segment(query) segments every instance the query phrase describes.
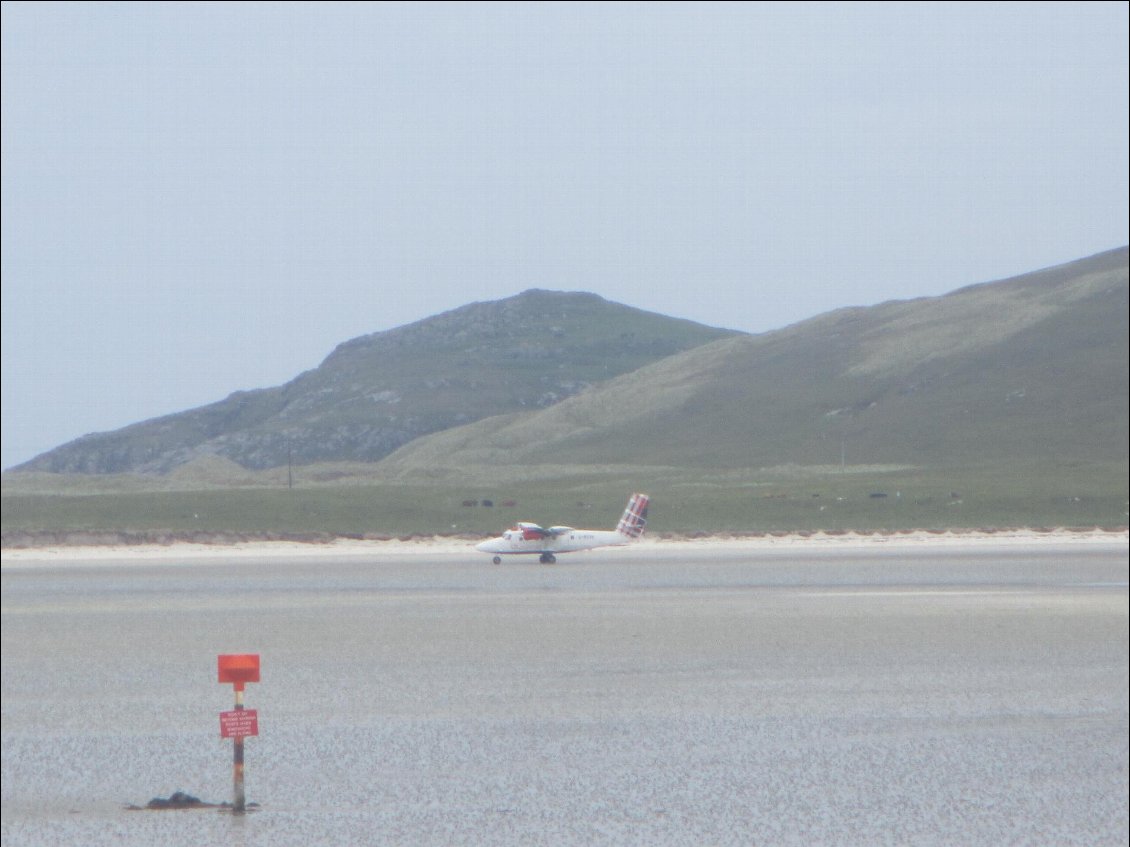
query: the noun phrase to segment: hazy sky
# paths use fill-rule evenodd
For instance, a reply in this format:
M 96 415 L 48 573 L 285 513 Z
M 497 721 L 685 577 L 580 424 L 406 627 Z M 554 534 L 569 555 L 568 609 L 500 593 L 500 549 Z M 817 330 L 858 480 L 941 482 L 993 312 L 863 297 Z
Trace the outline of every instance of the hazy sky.
M 499 299 L 532 287 L 595 292 L 611 300 L 704 323 L 755 332 L 774 329 L 834 308 L 935 294 L 1060 263 L 1128 242 L 1128 4 L 475 4 L 20 4 L 2 4 L 2 464 L 5 469 L 73 438 L 216 401 L 234 391 L 281 384 L 320 362 L 338 343 L 477 301 Z

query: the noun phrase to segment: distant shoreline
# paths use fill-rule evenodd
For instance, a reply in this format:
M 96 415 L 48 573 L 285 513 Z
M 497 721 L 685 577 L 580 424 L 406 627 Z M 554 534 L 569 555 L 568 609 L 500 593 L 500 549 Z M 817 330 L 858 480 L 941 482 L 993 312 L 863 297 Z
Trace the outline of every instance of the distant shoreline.
M 162 536 L 162 541 L 142 540 L 143 533 L 10 533 L 0 549 L 0 560 L 4 565 L 49 561 L 128 559 L 133 560 L 270 556 L 297 558 L 324 556 L 376 556 L 394 554 L 466 554 L 480 535 L 336 537 L 315 535 L 267 538 L 250 534 L 212 533 L 189 537 Z M 683 546 L 741 549 L 806 546 L 825 548 L 894 545 L 916 547 L 942 545 L 1028 545 L 1040 543 L 1086 544 L 1130 544 L 1130 531 L 1127 527 L 1113 528 L 1060 528 L 968 529 L 864 531 L 834 530 L 828 531 L 677 534 L 658 534 L 625 548 L 608 548 L 612 551 L 673 549 Z

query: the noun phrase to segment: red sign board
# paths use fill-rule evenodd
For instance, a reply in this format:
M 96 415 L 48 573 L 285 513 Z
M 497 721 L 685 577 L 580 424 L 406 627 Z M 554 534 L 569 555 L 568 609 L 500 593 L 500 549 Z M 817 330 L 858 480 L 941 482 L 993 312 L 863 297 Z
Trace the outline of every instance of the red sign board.
M 258 735 L 257 711 L 252 709 L 243 709 L 220 712 L 221 738 L 237 738 Z
M 234 683 L 238 690 L 243 690 L 243 683 L 260 681 L 260 658 L 258 654 L 218 655 L 218 683 Z

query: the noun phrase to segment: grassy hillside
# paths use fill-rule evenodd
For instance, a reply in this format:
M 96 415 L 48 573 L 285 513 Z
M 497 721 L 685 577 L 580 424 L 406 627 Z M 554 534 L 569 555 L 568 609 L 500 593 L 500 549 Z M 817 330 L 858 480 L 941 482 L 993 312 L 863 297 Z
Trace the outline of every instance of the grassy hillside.
M 389 457 L 384 467 L 403 478 L 501 464 L 665 464 L 703 468 L 762 468 L 783 465 L 873 464 L 943 467 L 1039 461 L 1126 464 L 1128 396 L 1127 255 L 1123 249 L 1053 272 L 964 289 L 948 296 L 838 311 L 776 332 L 725 339 L 661 361 L 534 414 L 496 418 L 417 441 Z

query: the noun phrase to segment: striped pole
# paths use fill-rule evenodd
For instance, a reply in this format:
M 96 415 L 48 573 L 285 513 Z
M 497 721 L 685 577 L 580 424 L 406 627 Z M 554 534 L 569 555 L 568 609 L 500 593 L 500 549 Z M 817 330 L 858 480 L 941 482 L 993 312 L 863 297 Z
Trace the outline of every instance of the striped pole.
M 246 682 L 260 682 L 260 658 L 258 654 L 227 654 L 218 656 L 218 682 L 233 684 L 235 699 L 234 711 L 220 714 L 221 736 L 233 738 L 233 813 L 244 813 L 246 809 L 244 778 L 244 736 L 258 734 L 256 710 L 244 710 L 244 691 Z
M 236 736 L 233 740 L 233 812 L 240 813 L 245 812 L 244 759 L 244 736 Z M 238 711 L 244 710 L 244 684 L 239 682 L 234 684 L 235 692 L 235 702 L 234 709 Z

